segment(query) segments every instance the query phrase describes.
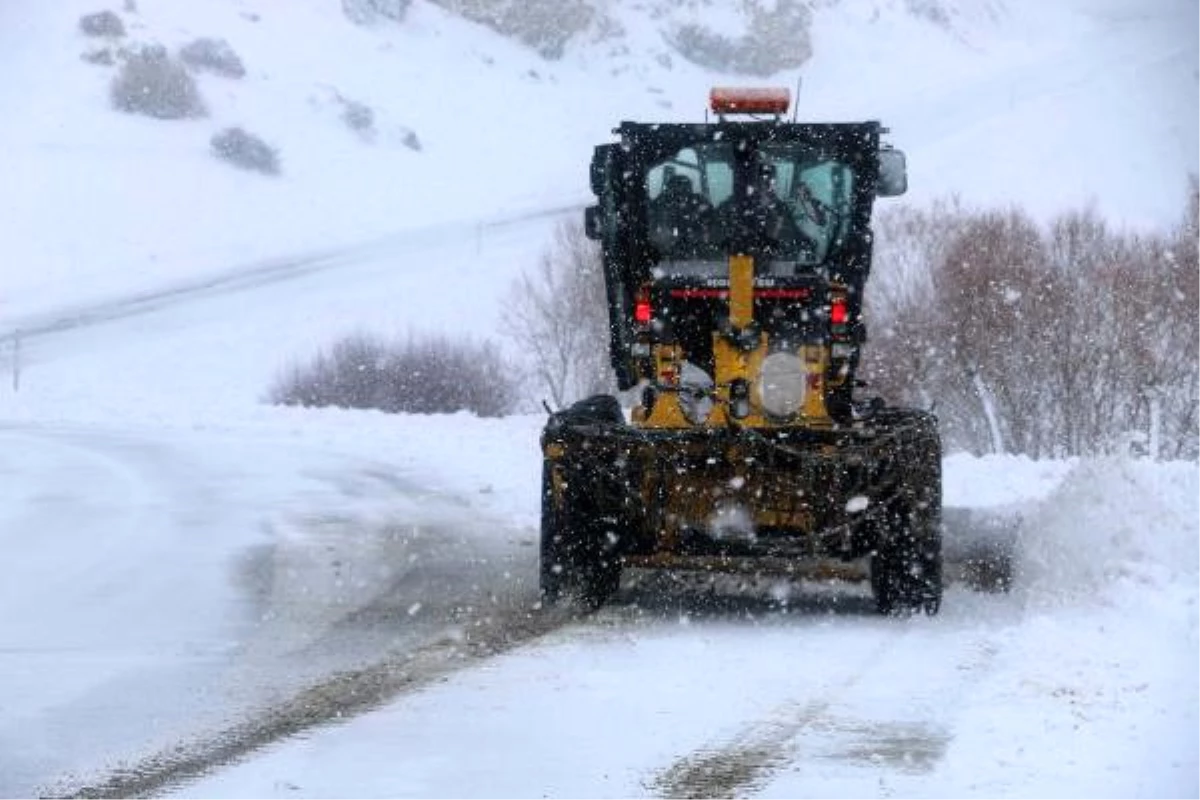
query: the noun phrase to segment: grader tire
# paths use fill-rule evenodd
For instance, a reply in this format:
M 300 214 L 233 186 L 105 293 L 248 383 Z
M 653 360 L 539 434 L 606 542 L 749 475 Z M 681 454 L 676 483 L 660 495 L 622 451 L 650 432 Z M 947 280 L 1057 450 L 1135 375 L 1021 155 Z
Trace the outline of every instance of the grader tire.
M 871 583 L 878 611 L 888 616 L 908 616 L 921 612 L 931 616 L 939 612 L 942 595 L 942 576 L 940 552 L 922 537 L 905 533 L 880 546 L 871 559 Z M 916 527 L 922 523 L 912 521 L 922 515 L 901 508 L 894 516 L 899 520 L 910 520 L 898 524 Z
M 539 576 L 542 601 L 548 605 L 556 605 L 565 601 L 589 611 L 597 609 L 618 590 L 620 578 L 619 555 L 605 547 L 604 519 L 595 517 L 576 492 L 568 487 L 556 498 L 551 474 L 552 468 L 548 461 L 543 470 L 541 539 Z
M 893 503 L 885 529 L 880 536 L 871 561 L 871 584 L 878 612 L 891 616 L 907 616 L 922 612 L 931 616 L 937 614 L 940 608 L 943 588 L 941 520 L 941 459 L 939 443 L 935 432 L 925 434 L 911 449 L 909 461 L 913 466 Z

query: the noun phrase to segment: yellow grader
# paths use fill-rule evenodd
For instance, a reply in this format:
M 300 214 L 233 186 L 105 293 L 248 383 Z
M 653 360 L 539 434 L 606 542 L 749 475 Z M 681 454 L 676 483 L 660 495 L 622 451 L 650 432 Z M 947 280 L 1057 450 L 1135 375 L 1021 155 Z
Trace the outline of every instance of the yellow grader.
M 932 414 L 856 397 L 858 364 L 866 336 L 862 303 L 872 259 L 871 215 L 875 198 L 899 196 L 907 189 L 905 155 L 880 140 L 886 131 L 877 121 L 815 124 L 786 119 L 791 97 L 786 89 L 713 89 L 705 123 L 621 123 L 614 131 L 619 141 L 596 146 L 589 176 L 596 203 L 585 211 L 586 233 L 601 245 L 609 315 L 611 361 L 620 389 L 639 399 L 628 419 L 615 396 L 594 396 L 551 414 L 542 434 L 543 463 L 540 586 L 544 602 L 572 601 L 595 609 L 617 591 L 623 567 L 825 578 L 869 577 L 878 611 L 886 614 L 937 613 L 941 599 L 941 448 Z

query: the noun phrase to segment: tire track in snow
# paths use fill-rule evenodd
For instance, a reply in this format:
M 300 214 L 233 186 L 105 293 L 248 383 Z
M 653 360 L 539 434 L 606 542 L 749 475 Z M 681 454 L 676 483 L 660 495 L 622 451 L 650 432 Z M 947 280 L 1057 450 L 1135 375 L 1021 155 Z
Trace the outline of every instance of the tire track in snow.
M 504 523 L 479 517 L 473 523 L 482 529 L 469 536 L 452 526 L 462 522 L 454 496 L 430 491 L 366 463 L 361 476 L 340 473 L 347 493 L 362 492 L 361 480 L 385 480 L 391 490 L 428 509 L 428 519 L 405 524 L 403 535 L 392 536 L 388 525 L 372 536 L 360 518 L 297 513 L 296 518 L 268 518 L 263 525 L 294 524 L 302 529 L 241 550 L 233 575 L 250 585 L 235 585 L 255 626 L 237 636 L 238 648 L 200 683 L 181 685 L 181 694 L 172 700 L 177 718 L 189 685 L 215 697 L 204 710 L 192 710 L 195 726 L 171 720 L 172 740 L 160 750 L 150 750 L 139 740 L 134 743 L 145 757 L 117 735 L 105 771 L 68 773 L 39 791 L 44 796 L 103 797 L 154 796 L 289 735 L 368 711 L 444 676 L 519 645 L 565 623 L 571 616 L 536 611 L 534 551 L 500 544 L 507 537 L 483 535 L 484 530 Z M 121 431 L 99 432 L 58 425 L 0 425 L 0 438 L 23 442 L 45 441 L 113 472 L 118 487 L 130 482 L 134 511 L 163 509 L 166 518 L 134 516 L 122 529 L 155 545 L 177 515 L 183 514 L 181 536 L 187 537 L 187 515 L 222 504 L 222 496 L 206 489 L 209 472 L 224 463 L 218 456 L 198 463 L 179 457 L 180 446 Z M 95 701 L 106 712 L 146 703 L 114 694 Z M 330 579 L 340 575 L 347 587 L 331 596 Z M 256 524 L 259 506 L 254 506 L 247 524 Z M 164 720 L 147 715 L 147 728 Z M 224 559 L 217 578 L 227 581 Z M 212 707 L 221 721 L 203 715 Z M 194 594 L 215 596 L 211 587 Z M 369 560 L 373 570 L 359 573 Z M 412 606 L 421 600 L 419 616 Z M 50 466 L 65 462 L 61 455 Z
M 74 798 L 158 797 L 180 789 L 186 783 L 236 761 L 269 744 L 321 725 L 331 724 L 374 710 L 402 695 L 419 690 L 451 674 L 511 650 L 553 630 L 574 619 L 569 614 L 531 610 L 525 606 L 511 607 L 464 621 L 462 637 L 447 637 L 414 650 L 396 653 L 367 666 L 331 675 L 243 722 L 207 739 L 186 742 L 132 764 L 127 764 L 87 783 L 47 788 L 43 796 Z
M 882 782 L 889 773 L 923 773 L 933 770 L 953 740 L 951 728 L 921 712 L 915 720 L 893 719 L 852 713 L 854 705 L 864 705 L 879 683 L 884 692 L 913 699 L 918 706 L 936 694 L 938 708 L 953 709 L 958 699 L 992 669 L 1000 649 L 990 635 L 978 642 L 970 630 L 943 627 L 937 622 L 895 620 L 900 627 L 878 641 L 841 680 L 812 687 L 807 693 L 817 697 L 782 703 L 766 716 L 748 722 L 734 733 L 684 755 L 648 779 L 643 785 L 657 797 L 707 798 L 745 796 L 765 787 L 776 773 L 788 768 L 799 769 L 819 759 L 863 764 L 866 769 L 883 770 Z M 948 635 L 963 638 L 954 645 L 959 655 L 942 666 L 940 680 L 931 680 L 928 674 L 909 675 L 895 666 L 913 664 L 906 652 L 936 651 L 929 643 L 929 633 L 940 639 Z
M 677 760 L 648 781 L 647 786 L 660 797 L 713 798 L 739 796 L 756 787 L 770 774 L 791 759 L 790 742 L 827 715 L 836 697 L 851 690 L 872 665 L 877 664 L 894 645 L 900 633 L 895 632 L 872 648 L 857 668 L 825 692 L 823 698 L 779 709 L 771 718 L 751 722 L 726 741 L 690 753 Z

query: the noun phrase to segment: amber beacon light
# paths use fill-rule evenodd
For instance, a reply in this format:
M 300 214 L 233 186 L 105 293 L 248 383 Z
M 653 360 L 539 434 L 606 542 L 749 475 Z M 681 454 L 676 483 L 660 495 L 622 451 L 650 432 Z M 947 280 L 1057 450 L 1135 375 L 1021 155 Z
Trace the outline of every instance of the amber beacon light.
M 712 111 L 720 115 L 733 114 L 786 114 L 790 106 L 790 91 L 786 88 L 763 88 L 715 87 L 710 90 L 710 106 Z

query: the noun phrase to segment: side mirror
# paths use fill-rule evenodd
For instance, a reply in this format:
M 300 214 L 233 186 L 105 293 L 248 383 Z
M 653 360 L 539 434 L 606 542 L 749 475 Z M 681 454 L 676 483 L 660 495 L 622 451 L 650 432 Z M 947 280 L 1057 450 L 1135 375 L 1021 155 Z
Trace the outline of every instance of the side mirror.
M 879 150 L 879 163 L 876 193 L 878 197 L 896 197 L 904 194 L 907 189 L 906 159 L 904 152 L 890 147 Z
M 584 227 L 586 238 L 597 241 L 602 238 L 602 227 L 601 210 L 599 206 L 594 205 L 585 208 L 584 217 Z
M 615 144 L 603 144 L 595 147 L 590 169 L 590 184 L 593 195 L 601 198 L 610 185 L 615 161 L 621 145 Z

